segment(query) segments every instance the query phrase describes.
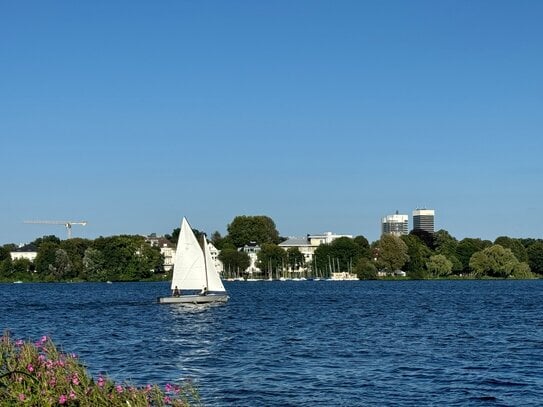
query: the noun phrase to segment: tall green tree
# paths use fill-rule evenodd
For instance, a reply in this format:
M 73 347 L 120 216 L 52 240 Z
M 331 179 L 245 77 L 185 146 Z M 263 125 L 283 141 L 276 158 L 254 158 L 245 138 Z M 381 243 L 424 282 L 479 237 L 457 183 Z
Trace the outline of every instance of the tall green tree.
M 411 234 L 407 235 L 404 235 L 400 237 L 407 247 L 407 254 L 409 258 L 404 267 L 404 269 L 412 278 L 424 278 L 426 275 L 426 265 L 432 253 L 432 252 L 420 238 L 415 234 Z
M 55 266 L 56 260 L 56 251 L 59 249 L 60 241 L 56 242 L 52 240 L 48 240 L 40 243 L 36 258 L 35 258 L 34 262 L 36 269 L 40 276 L 45 276 L 49 275 L 52 270 Z
M 218 259 L 222 262 L 225 272 L 231 274 L 235 273 L 239 275 L 244 272 L 250 266 L 251 262 L 249 255 L 246 253 L 239 251 L 233 246 L 227 246 L 222 249 L 218 255 Z
M 261 249 L 257 255 L 257 267 L 265 274 L 270 272 L 274 274 L 284 269 L 287 263 L 287 252 L 276 244 L 272 243 L 265 243 L 261 245 Z
M 377 269 L 384 270 L 391 272 L 402 269 L 403 266 L 409 261 L 408 248 L 405 242 L 399 237 L 389 234 L 383 234 L 376 247 L 377 251 Z
M 426 266 L 429 272 L 433 275 L 437 277 L 446 276 L 450 275 L 452 271 L 453 264 L 446 256 L 441 254 L 437 254 L 430 257 L 427 262 Z
M 469 274 L 470 270 L 470 260 L 473 254 L 477 252 L 481 251 L 488 247 L 489 247 L 493 244 L 488 241 L 484 241 L 478 238 L 464 238 L 458 243 L 456 251 L 456 256 L 458 260 L 462 263 L 463 271 Z
M 540 241 L 535 241 L 527 248 L 528 262 L 530 266 L 532 271 L 538 274 L 543 275 L 543 241 L 539 240 Z
M 519 270 L 519 272 L 525 273 L 527 264 L 518 261 L 511 250 L 498 245 L 493 245 L 473 254 L 470 260 L 470 267 L 476 277 L 489 276 L 505 278 L 512 274 L 515 270 Z
M 523 245 L 520 239 L 516 239 L 505 236 L 499 236 L 494 242 L 495 245 L 499 245 L 503 247 L 511 250 L 517 259 L 521 262 L 528 262 L 528 255 L 526 249 Z
M 287 263 L 291 270 L 297 270 L 304 266 L 305 264 L 305 259 L 304 255 L 300 252 L 299 248 L 295 247 L 291 247 L 286 250 L 287 257 Z
M 227 228 L 229 237 L 236 247 L 242 247 L 247 244 L 254 242 L 261 246 L 266 243 L 278 244 L 280 242 L 280 238 L 274 222 L 269 216 L 236 216 Z

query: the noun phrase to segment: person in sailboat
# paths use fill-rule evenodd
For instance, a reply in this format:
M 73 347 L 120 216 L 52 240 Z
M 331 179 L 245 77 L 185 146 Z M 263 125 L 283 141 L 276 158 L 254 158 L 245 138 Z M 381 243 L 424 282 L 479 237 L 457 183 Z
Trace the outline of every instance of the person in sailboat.
M 172 293 L 173 298 L 174 297 L 179 297 L 180 295 L 180 291 L 176 285 Z
M 199 294 L 199 295 L 203 295 L 203 296 L 207 295 L 208 292 L 207 287 L 203 287 Z

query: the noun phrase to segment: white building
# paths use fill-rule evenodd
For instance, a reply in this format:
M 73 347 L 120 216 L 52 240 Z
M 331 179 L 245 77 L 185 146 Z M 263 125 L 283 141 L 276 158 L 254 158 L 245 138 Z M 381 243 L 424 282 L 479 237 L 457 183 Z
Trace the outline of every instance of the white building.
M 254 242 L 250 242 L 250 243 L 237 250 L 245 253 L 249 256 L 250 262 L 250 266 L 244 271 L 252 275 L 253 273 L 257 274 L 262 271 L 256 265 L 258 260 L 257 256 L 259 251 L 261 250 L 260 246 Z
M 28 245 L 22 245 L 18 248 L 11 252 L 10 253 L 11 258 L 12 260 L 21 259 L 26 259 L 32 262 L 34 261 L 37 256 L 37 249 L 34 245 L 30 244 Z
M 146 242 L 150 244 L 153 247 L 160 247 L 160 252 L 164 258 L 163 266 L 165 271 L 170 271 L 173 267 L 175 256 L 175 248 L 173 244 L 169 240 L 165 238 L 160 236 L 156 236 L 156 234 L 152 234 L 146 237 Z
M 381 234 L 391 234 L 397 236 L 406 235 L 409 233 L 408 226 L 408 215 L 399 214 L 397 210 L 396 213 L 392 215 L 388 215 L 382 218 L 381 225 Z
M 353 235 L 336 235 L 331 232 L 327 232 L 323 234 L 309 235 L 301 238 L 297 237 L 291 237 L 278 245 L 285 250 L 292 248 L 297 248 L 304 256 L 305 264 L 308 264 L 313 261 L 313 257 L 317 247 L 323 244 L 330 244 L 335 240 L 342 237 L 353 238 Z

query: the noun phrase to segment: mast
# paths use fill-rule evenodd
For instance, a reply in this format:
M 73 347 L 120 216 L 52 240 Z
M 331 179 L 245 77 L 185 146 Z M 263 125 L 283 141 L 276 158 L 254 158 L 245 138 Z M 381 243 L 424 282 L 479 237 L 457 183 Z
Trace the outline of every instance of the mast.
M 206 246 L 205 246 L 207 243 L 205 234 L 203 234 L 203 240 L 204 248 L 203 246 L 204 256 L 204 267 L 205 271 L 206 287 L 205 285 L 206 290 L 207 290 L 209 286 L 208 279 L 208 275 L 207 256 L 205 255 L 206 251 Z

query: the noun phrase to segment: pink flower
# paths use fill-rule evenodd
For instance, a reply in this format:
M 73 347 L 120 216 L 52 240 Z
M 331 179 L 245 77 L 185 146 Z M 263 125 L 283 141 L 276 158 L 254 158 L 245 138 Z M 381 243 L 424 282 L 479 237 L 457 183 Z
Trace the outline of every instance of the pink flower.
M 115 387 L 117 392 L 120 393 L 124 392 L 123 391 L 123 387 L 120 385 L 118 385 Z
M 45 336 L 42 336 L 40 340 L 41 344 L 44 344 L 47 340 L 47 336 L 43 335 Z
M 28 364 L 27 366 L 27 370 L 30 372 L 33 372 L 34 370 L 34 368 L 32 364 Z
M 103 387 L 105 383 L 105 379 L 101 376 L 99 376 L 97 383 L 100 388 L 102 388 Z
M 67 396 L 63 394 L 59 397 L 59 404 L 65 404 L 67 400 Z
M 41 354 L 38 356 L 38 360 L 41 362 L 44 362 L 46 359 L 45 355 Z
M 24 343 L 24 341 L 20 339 L 16 341 L 15 344 L 15 345 L 19 347 L 23 345 Z
M 167 392 L 171 392 L 173 390 L 173 386 L 169 383 L 168 382 L 165 386 L 165 391 Z
M 69 395 L 70 399 L 74 400 L 76 399 L 76 395 L 74 391 L 72 390 Z
M 149 384 L 147 384 L 145 388 L 145 389 L 146 392 L 150 392 L 152 390 L 152 386 Z
M 20 401 L 24 401 L 26 398 L 26 396 L 22 393 L 20 393 L 18 397 L 18 398 Z
M 78 374 L 74 374 L 72 377 L 72 384 L 77 385 L 79 385 L 80 384 L 79 379 L 77 375 Z
M 169 404 L 171 403 L 171 398 L 167 396 L 165 396 L 164 399 L 164 403 Z

